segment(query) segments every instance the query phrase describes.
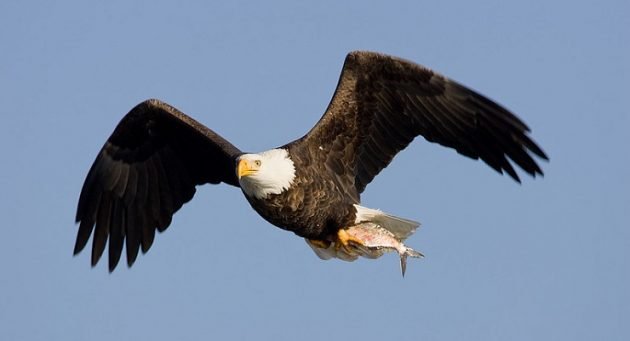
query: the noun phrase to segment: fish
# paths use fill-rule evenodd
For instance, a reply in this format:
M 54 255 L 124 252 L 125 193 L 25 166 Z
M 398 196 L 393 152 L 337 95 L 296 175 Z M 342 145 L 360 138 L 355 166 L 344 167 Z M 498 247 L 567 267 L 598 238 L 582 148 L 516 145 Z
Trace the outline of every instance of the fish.
M 400 257 L 400 265 L 403 278 L 406 271 L 407 257 L 418 258 L 424 258 L 423 254 L 405 245 L 402 240 L 398 238 L 390 231 L 377 224 L 370 222 L 366 222 L 352 226 L 344 231 L 353 238 L 360 240 L 361 244 L 356 243 L 350 239 L 349 243 L 358 251 L 360 256 L 373 259 L 377 258 L 388 252 L 396 251 Z
M 343 230 L 350 238 L 347 247 L 332 240 L 317 244 L 308 239 L 305 239 L 307 243 L 315 252 L 320 259 L 327 260 L 333 258 L 337 258 L 346 261 L 353 261 L 361 257 L 371 259 L 375 259 L 380 257 L 387 252 L 397 252 L 400 257 L 400 264 L 402 276 L 405 276 L 407 261 L 407 257 L 418 258 L 424 258 L 423 254 L 407 246 L 403 242 L 404 238 L 399 238 L 395 234 L 376 223 L 370 222 L 363 222 L 347 228 Z

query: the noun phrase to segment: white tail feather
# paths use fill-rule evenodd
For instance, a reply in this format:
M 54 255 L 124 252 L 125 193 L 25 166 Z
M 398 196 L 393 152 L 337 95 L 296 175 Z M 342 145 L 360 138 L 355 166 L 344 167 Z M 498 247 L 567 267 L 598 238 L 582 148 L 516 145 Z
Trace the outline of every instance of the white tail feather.
M 390 215 L 379 210 L 368 208 L 354 204 L 357 211 L 355 222 L 357 224 L 363 222 L 372 222 L 391 232 L 399 239 L 403 241 L 415 232 L 420 223 L 415 221 L 410 220 Z

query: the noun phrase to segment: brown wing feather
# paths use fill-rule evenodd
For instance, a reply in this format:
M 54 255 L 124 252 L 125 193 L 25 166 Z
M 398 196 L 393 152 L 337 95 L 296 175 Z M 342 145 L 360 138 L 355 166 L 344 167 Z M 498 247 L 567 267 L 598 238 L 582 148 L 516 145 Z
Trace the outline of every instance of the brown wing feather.
M 80 252 L 86 245 L 90 236 L 94 232 L 91 263 L 95 265 L 101 257 L 109 238 L 109 270 L 114 271 L 126 242 L 127 260 L 129 267 L 133 264 L 140 248 L 147 253 L 153 242 L 156 230 L 163 231 L 169 226 L 174 213 L 193 197 L 196 185 L 224 182 L 238 187 L 234 166 L 235 159 L 241 152 L 229 142 L 211 130 L 166 103 L 152 99 L 138 104 L 120 122 L 99 153 L 88 174 L 82 189 L 77 209 L 76 222 L 80 222 L 74 253 Z
M 500 173 L 506 172 L 516 181 L 520 181 L 508 158 L 532 176 L 544 174 L 531 156 L 530 152 L 545 160 L 547 156 L 528 136 L 529 128 L 508 110 L 470 89 L 419 65 L 397 58 L 370 52 L 351 52 L 346 58 L 336 91 L 324 115 L 308 134 L 292 143 L 302 148 L 320 148 L 321 161 L 325 163 L 344 163 L 347 172 L 355 176 L 347 183 L 361 193 L 377 174 L 390 163 L 394 156 L 408 145 L 416 136 L 421 135 L 429 141 L 453 148 L 463 155 L 476 159 L 481 159 Z M 338 152 L 343 148 L 345 152 Z

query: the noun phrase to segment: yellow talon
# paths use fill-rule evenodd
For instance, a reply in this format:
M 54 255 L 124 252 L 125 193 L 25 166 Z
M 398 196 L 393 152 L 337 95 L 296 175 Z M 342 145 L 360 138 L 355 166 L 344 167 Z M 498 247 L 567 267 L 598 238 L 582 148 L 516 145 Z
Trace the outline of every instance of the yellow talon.
M 337 233 L 337 239 L 340 245 L 337 245 L 338 247 L 343 245 L 344 249 L 349 250 L 350 244 L 351 243 L 357 244 L 357 245 L 361 246 L 365 245 L 361 242 L 363 241 L 349 234 L 348 233 L 345 229 L 339 229 Z

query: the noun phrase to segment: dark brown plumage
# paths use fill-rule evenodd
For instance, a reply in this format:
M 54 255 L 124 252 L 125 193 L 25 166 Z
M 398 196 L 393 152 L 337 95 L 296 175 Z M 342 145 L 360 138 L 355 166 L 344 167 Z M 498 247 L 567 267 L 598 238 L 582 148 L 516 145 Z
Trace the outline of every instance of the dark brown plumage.
M 101 256 L 109 237 L 109 265 L 110 271 L 116 267 L 122 251 L 124 241 L 126 241 L 128 266 L 132 266 L 141 245 L 143 253 L 148 251 L 153 242 L 155 229 L 162 231 L 169 226 L 173 214 L 194 196 L 196 185 L 223 182 L 238 187 L 234 166 L 235 158 L 241 151 L 209 129 L 169 105 L 154 99 L 141 103 L 135 107 L 123 118 L 99 153 L 85 180 L 78 204 L 76 219 L 80 224 L 74 251 L 75 255 L 84 248 L 95 226 L 91 261 L 94 266 Z
M 508 157 L 532 176 L 544 174 L 540 168 L 528 153 L 529 151 L 546 160 L 547 156 L 526 134 L 530 130 L 523 122 L 503 107 L 477 93 L 422 66 L 394 57 L 368 52 L 353 52 L 347 56 L 335 94 L 324 115 L 308 134 L 292 144 L 313 148 L 323 144 L 330 146 L 324 150 L 334 151 L 325 156 L 325 162 L 332 169 L 344 168 L 343 174 L 355 174 L 354 184 L 358 192 L 362 192 L 377 174 L 390 163 L 393 157 L 419 135 L 432 142 L 456 149 L 460 154 L 476 159 L 480 158 L 498 172 L 506 171 L 515 181 L 521 181 L 508 161 Z
M 271 223 L 307 238 L 321 239 L 354 221 L 356 210 L 353 205 L 360 203 L 360 194 L 379 172 L 419 134 L 429 141 L 453 148 L 462 155 L 482 160 L 500 173 L 507 172 L 516 182 L 520 180 L 509 159 L 532 176 L 544 174 L 530 154 L 547 160 L 547 156 L 527 135 L 529 129 L 522 121 L 501 106 L 473 91 L 426 68 L 404 60 L 371 52 L 352 52 L 347 57 L 334 95 L 323 117 L 305 136 L 284 146 L 297 169 L 291 187 L 281 193 L 258 199 L 245 194 L 253 207 Z M 141 245 L 144 253 L 151 247 L 156 229 L 162 231 L 169 226 L 173 214 L 193 196 L 197 185 L 223 182 L 239 187 L 239 180 L 236 175 L 236 160 L 242 153 L 225 139 L 167 104 L 156 100 L 148 100 L 135 107 L 124 117 L 99 153 L 87 176 L 80 196 L 76 219 L 80 224 L 74 252 L 78 254 L 84 248 L 93 230 L 92 266 L 97 263 L 109 238 L 109 271 L 116 267 L 126 240 L 128 266 L 132 266 Z

